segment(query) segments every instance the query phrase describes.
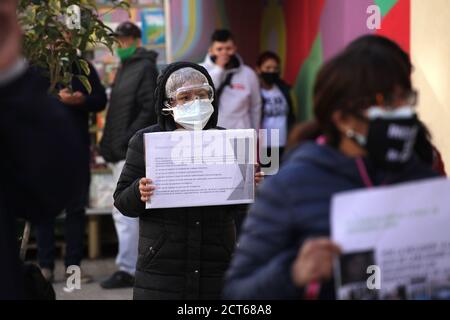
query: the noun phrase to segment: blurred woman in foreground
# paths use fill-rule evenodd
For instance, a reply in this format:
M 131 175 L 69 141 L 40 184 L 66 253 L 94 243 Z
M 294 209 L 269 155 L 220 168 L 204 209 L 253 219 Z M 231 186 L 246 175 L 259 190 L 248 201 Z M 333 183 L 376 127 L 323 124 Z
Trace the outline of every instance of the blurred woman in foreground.
M 415 145 L 422 126 L 415 112 L 416 93 L 411 84 L 410 69 L 399 55 L 393 53 L 392 46 L 402 51 L 395 43 L 383 38 L 389 45 L 367 45 L 357 40 L 344 51 L 324 65 L 319 72 L 314 89 L 314 110 L 316 121 L 323 135 L 318 139 L 303 143 L 301 147 L 293 150 L 277 175 L 266 180 L 262 185 L 256 200 L 243 227 L 242 236 L 228 272 L 224 293 L 225 298 L 238 299 L 299 299 L 306 298 L 335 299 L 332 275 L 333 260 L 341 251 L 330 239 L 330 202 L 333 195 L 339 192 L 429 178 L 438 176 L 430 166 L 417 156 Z M 379 36 L 369 36 L 369 41 L 378 42 Z

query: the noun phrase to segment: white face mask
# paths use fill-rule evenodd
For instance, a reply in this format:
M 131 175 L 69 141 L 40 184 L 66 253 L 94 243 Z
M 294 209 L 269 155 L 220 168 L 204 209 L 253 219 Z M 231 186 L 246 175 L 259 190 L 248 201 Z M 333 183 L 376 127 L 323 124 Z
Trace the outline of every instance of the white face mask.
M 202 130 L 206 125 L 214 111 L 214 109 L 209 99 L 197 99 L 193 102 L 190 102 L 183 105 L 179 105 L 169 110 L 173 112 L 174 121 L 183 127 L 188 130 Z

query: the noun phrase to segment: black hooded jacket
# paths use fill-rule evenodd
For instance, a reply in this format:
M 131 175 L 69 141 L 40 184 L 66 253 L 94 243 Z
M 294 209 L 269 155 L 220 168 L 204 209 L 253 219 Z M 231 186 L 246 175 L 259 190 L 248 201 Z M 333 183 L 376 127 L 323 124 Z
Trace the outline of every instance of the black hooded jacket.
M 114 195 L 114 205 L 123 214 L 130 217 L 139 217 L 140 221 L 139 251 L 134 292 L 134 299 L 216 299 L 220 298 L 224 278 L 235 244 L 235 228 L 233 216 L 240 206 L 220 206 L 156 209 L 145 210 L 145 203 L 140 200 L 139 179 L 145 176 L 144 144 L 143 137 L 145 133 L 176 130 L 176 125 L 172 116 L 161 114 L 165 97 L 165 85 L 169 76 L 178 69 L 190 67 L 200 71 L 206 76 L 210 85 L 214 88 L 213 82 L 205 69 L 197 64 L 182 62 L 169 65 L 158 78 L 155 96 L 158 124 L 141 130 L 134 135 L 129 144 L 125 164 Z M 213 101 L 214 112 L 204 129 L 216 128 L 218 113 L 217 102 Z
M 127 145 L 131 137 L 139 130 L 157 122 L 155 111 L 154 94 L 158 72 L 156 65 L 157 52 L 149 51 L 143 48 L 138 48 L 135 54 L 130 58 L 123 62 L 117 73 L 111 94 L 109 106 L 104 129 L 102 141 L 100 143 L 100 152 L 107 162 L 117 162 L 125 159 L 127 149 Z

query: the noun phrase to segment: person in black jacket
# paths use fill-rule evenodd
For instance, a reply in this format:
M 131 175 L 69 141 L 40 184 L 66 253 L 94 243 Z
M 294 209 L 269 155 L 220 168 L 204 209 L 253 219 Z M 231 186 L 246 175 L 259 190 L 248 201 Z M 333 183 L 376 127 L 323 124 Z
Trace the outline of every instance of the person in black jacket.
M 261 129 L 267 130 L 267 133 L 260 136 L 260 147 L 266 150 L 263 157 L 260 157 L 261 167 L 272 167 L 277 166 L 277 169 L 287 143 L 287 138 L 291 128 L 296 123 L 296 118 L 293 109 L 293 105 L 291 97 L 291 87 L 280 78 L 280 59 L 278 55 L 270 51 L 264 51 L 258 58 L 256 67 L 256 71 L 260 79 L 262 100 L 263 104 L 262 108 Z M 278 130 L 278 139 L 271 135 L 271 130 Z M 278 156 L 278 163 L 268 162 L 274 158 L 276 153 Z
M 157 122 L 155 111 L 154 93 L 158 74 L 156 66 L 157 53 L 153 51 L 148 51 L 140 46 L 141 30 L 131 22 L 123 22 L 115 31 L 120 44 L 117 53 L 121 60 L 121 64 L 114 81 L 102 139 L 100 143 L 100 153 L 108 163 L 113 172 L 114 180 L 117 181 L 124 165 L 128 142 L 133 135 L 139 130 Z M 119 270 L 101 284 L 104 289 L 124 287 L 132 287 L 134 280 L 134 274 L 137 255 L 138 223 L 136 219 L 131 219 L 121 214 L 117 209 L 113 208 L 113 217 L 118 237 L 119 247 L 116 263 Z
M 83 170 L 83 182 L 81 188 L 74 193 L 71 200 L 67 203 L 65 213 L 65 240 L 66 244 L 65 257 L 65 264 L 66 268 L 72 265 L 80 266 L 83 257 L 85 228 L 85 208 L 88 204 L 90 179 L 90 146 L 89 123 L 88 118 L 91 113 L 99 112 L 105 109 L 107 101 L 105 89 L 101 83 L 97 73 L 91 63 L 88 63 L 90 71 L 89 75 L 83 74 L 85 73 L 74 66 L 73 73 L 87 76 L 92 89 L 90 94 L 79 80 L 74 76 L 72 83 L 72 92 L 67 88 L 59 90 L 59 98 L 62 104 L 61 108 L 66 108 L 69 114 L 77 125 L 79 135 L 84 147 L 81 154 L 82 160 L 79 165 Z M 46 279 L 53 282 L 55 240 L 54 235 L 55 219 L 51 217 L 46 221 L 44 221 L 37 225 L 36 231 L 38 248 L 38 256 L 39 264 Z M 82 272 L 81 277 L 82 283 L 86 283 L 92 280 L 90 276 Z
M 30 71 L 26 71 L 26 64 L 20 58 L 20 50 L 21 36 L 16 17 L 16 0 L 5 0 L 0 2 L 0 138 L 2 149 L 0 160 L 0 299 L 27 299 L 23 264 L 19 258 L 17 219 L 21 218 L 36 222 L 59 213 L 71 195 L 80 185 L 81 168 L 79 164 L 82 145 L 73 122 L 65 110 L 58 105 L 56 100 L 47 94 L 48 87 L 42 84 L 39 76 Z
M 139 218 L 139 251 L 134 289 L 134 299 L 219 299 L 221 291 L 224 273 L 228 266 L 235 244 L 235 232 L 234 215 L 239 205 L 159 209 L 145 210 L 145 202 L 149 200 L 154 189 L 151 180 L 145 178 L 144 144 L 143 137 L 145 133 L 191 129 L 193 124 L 187 121 L 182 124 L 175 122 L 173 115 L 162 109 L 167 108 L 177 108 L 193 99 L 207 99 L 202 111 L 194 118 L 201 122 L 203 130 L 217 129 L 218 108 L 216 99 L 210 102 L 214 93 L 214 86 L 210 76 L 204 68 L 196 64 L 185 62 L 179 62 L 168 65 L 158 79 L 156 95 L 156 109 L 159 123 L 139 131 L 130 141 L 125 165 L 114 194 L 115 206 L 126 216 Z M 171 94 L 183 87 L 189 88 L 188 93 L 175 96 Z M 262 178 L 258 172 L 255 177 L 257 182 Z

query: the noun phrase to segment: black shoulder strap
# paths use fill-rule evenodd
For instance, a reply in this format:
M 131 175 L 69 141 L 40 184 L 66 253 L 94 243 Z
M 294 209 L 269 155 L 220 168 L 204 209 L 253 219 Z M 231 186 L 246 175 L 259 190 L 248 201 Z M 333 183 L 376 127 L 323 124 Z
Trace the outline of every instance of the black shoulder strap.
M 221 95 L 222 95 L 223 91 L 224 90 L 226 86 L 231 84 L 232 76 L 233 78 L 234 73 L 229 73 L 226 77 L 224 81 L 219 87 L 216 91 L 216 98 L 215 98 L 219 106 L 219 104 Z

